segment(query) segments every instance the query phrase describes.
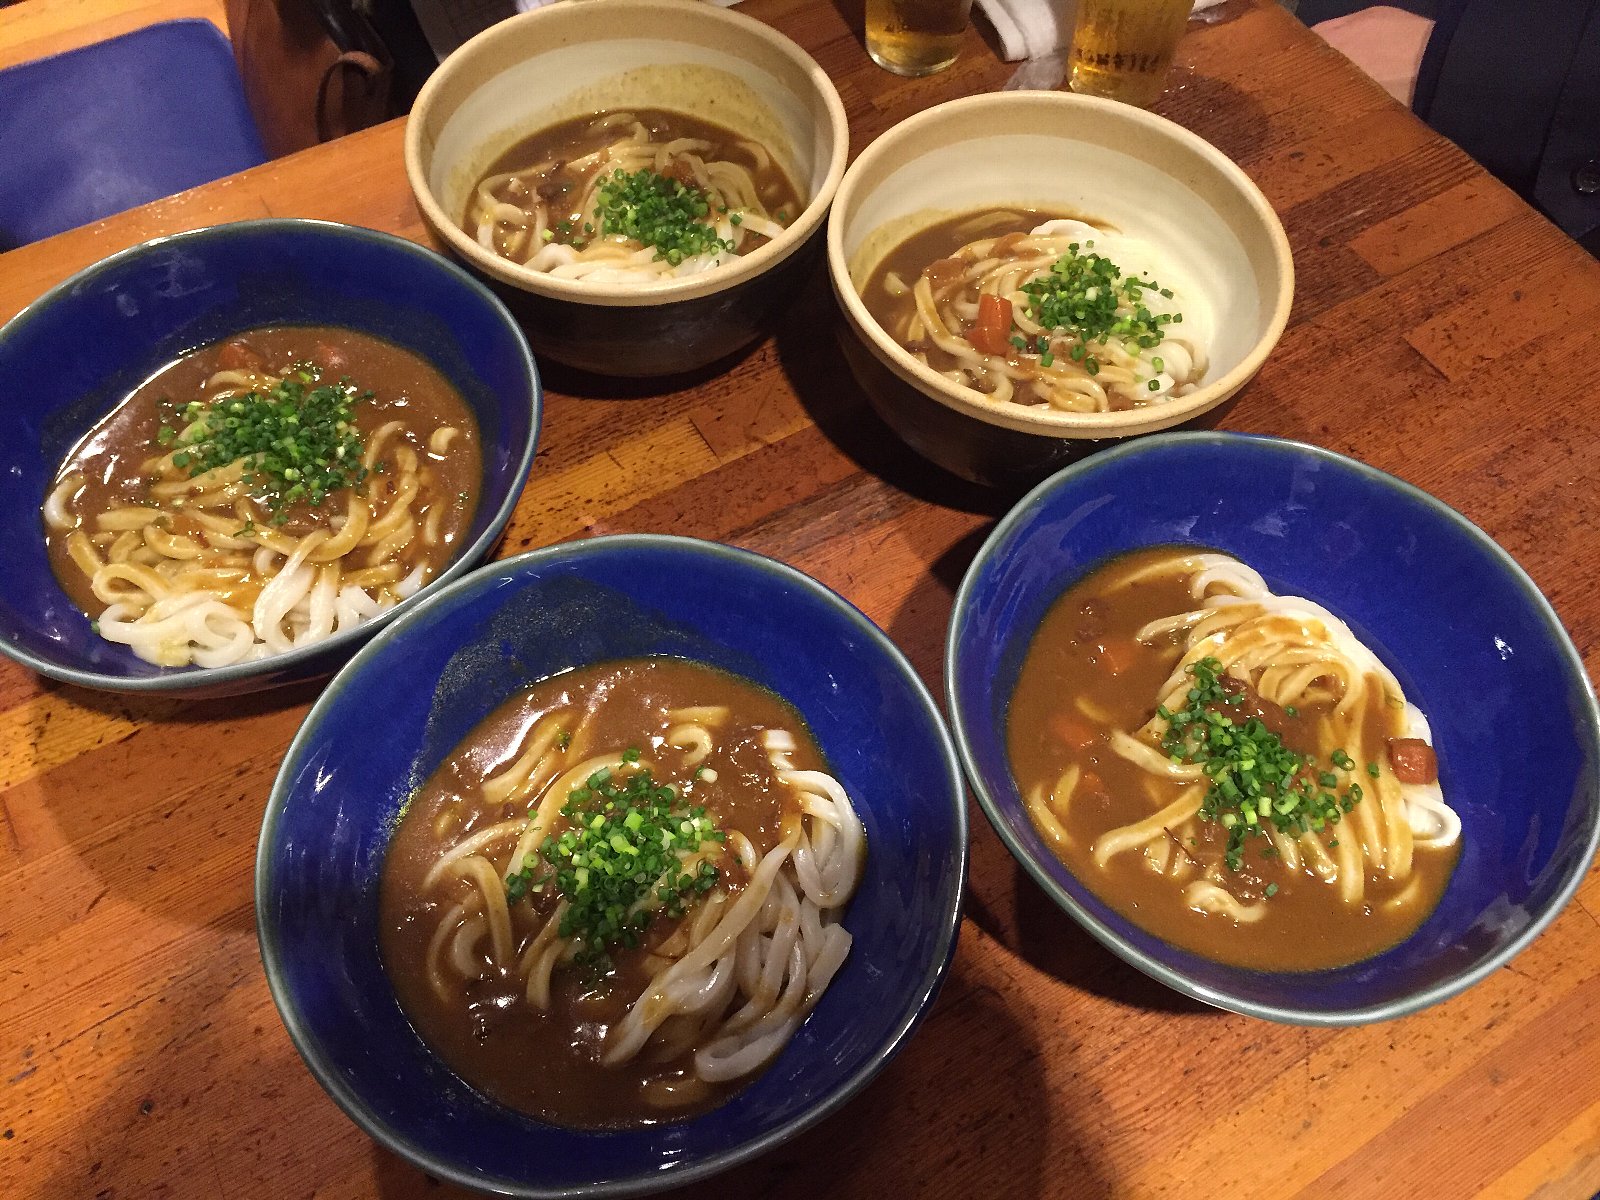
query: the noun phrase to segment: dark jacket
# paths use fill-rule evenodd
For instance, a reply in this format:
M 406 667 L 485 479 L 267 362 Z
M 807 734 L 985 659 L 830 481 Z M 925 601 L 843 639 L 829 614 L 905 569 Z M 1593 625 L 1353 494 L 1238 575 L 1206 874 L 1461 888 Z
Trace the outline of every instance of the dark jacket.
M 1594 253 L 1600 254 L 1600 0 L 1444 0 L 1420 68 L 1413 106 L 1419 116 L 1455 142 Z

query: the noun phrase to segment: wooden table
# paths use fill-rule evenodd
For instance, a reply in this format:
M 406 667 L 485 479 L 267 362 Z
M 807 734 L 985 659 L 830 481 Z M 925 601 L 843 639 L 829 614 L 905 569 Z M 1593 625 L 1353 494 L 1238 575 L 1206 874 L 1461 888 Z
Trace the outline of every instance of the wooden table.
M 30 0 L 0 9 L 0 69 L 70 50 L 138 29 L 156 22 L 196 18 L 209 20 L 227 33 L 224 0 Z
M 716 1185 L 742 1197 L 951 1197 L 1590 1197 L 1600 1186 L 1600 886 L 1592 874 L 1575 902 L 1525 954 L 1463 996 L 1405 1021 L 1343 1032 L 1287 1028 L 1203 1009 L 1154 984 L 1098 947 L 1028 881 L 974 810 L 971 892 L 959 950 L 936 1010 L 902 1054 L 842 1115 Z M 0 662 L 0 1197 L 435 1197 L 451 1193 L 368 1141 L 319 1090 L 283 1034 L 259 967 L 252 911 L 252 861 L 264 797 L 312 690 L 207 704 L 125 699 L 54 685 Z M 1190 33 L 1163 110 L 1237 159 L 1280 211 L 1295 251 L 1300 285 L 1292 323 L 1276 353 L 1225 419 L 1231 427 L 1304 439 L 1357 455 L 1434 493 L 1485 527 L 1529 569 L 1563 616 L 1593 671 L 1600 618 L 1600 486 L 1591 456 L 1600 439 L 1590 376 L 1600 356 L 1600 266 L 1275 6 L 1239 0 L 1240 19 Z M 795 335 L 760 346 L 726 375 L 640 400 L 551 368 L 542 449 L 503 552 L 611 530 L 668 531 L 731 542 L 787 560 L 844 593 L 893 635 L 936 691 L 950 597 L 977 544 L 1010 499 L 959 486 L 919 462 L 870 415 L 827 334 L 832 302 L 821 278 L 797 304 Z M 158 233 L 264 214 L 334 218 L 426 239 L 403 180 L 398 122 L 0 257 L 0 320 L 91 260 Z M 903 81 L 871 67 L 856 36 L 860 13 L 802 0 L 753 0 L 745 6 L 809 47 L 840 86 L 858 149 L 890 124 L 936 101 L 1000 86 L 1010 71 L 974 33 L 955 69 L 927 81 Z

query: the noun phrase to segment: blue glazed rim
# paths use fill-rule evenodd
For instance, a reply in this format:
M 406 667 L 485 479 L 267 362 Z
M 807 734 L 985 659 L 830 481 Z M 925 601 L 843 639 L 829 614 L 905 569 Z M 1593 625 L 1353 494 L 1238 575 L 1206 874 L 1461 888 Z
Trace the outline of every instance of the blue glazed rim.
M 487 565 L 432 594 L 374 635 L 334 676 L 307 714 L 283 758 L 265 807 L 255 866 L 256 925 L 262 964 L 279 1017 L 308 1070 L 346 1115 L 373 1140 L 429 1174 L 471 1190 L 534 1200 L 569 1200 L 642 1195 L 693 1184 L 775 1149 L 836 1112 L 862 1091 L 896 1055 L 928 1013 L 954 957 L 966 891 L 970 837 L 960 756 L 933 695 L 898 646 L 865 614 L 838 593 L 800 570 L 758 553 L 715 542 L 676 535 L 614 534 L 542 547 Z M 375 1117 L 343 1078 L 312 1055 L 297 1012 L 289 1008 L 276 936 L 264 919 L 261 898 L 270 891 L 277 818 L 285 804 L 287 787 L 318 735 L 322 718 L 339 702 L 346 685 L 391 642 L 405 637 L 411 625 L 425 619 L 433 607 L 450 605 L 515 580 L 526 568 L 577 555 L 624 552 L 636 546 L 724 558 L 773 576 L 785 586 L 809 592 L 877 645 L 897 668 L 937 734 L 951 788 L 956 832 L 956 886 L 939 934 L 940 943 L 893 1034 L 836 1087 L 788 1123 L 672 1173 L 670 1180 L 651 1174 L 565 1188 L 547 1188 L 503 1178 L 490 1179 L 464 1171 L 451 1162 L 418 1150 Z
M 45 677 L 96 690 L 138 694 L 183 692 L 249 680 L 257 676 L 280 675 L 309 660 L 338 654 L 353 642 L 365 640 L 435 588 L 453 581 L 486 556 L 502 535 L 519 500 L 534 460 L 542 423 L 543 387 L 527 338 L 505 305 L 482 283 L 443 256 L 399 236 L 359 226 L 318 219 L 285 217 L 229 222 L 163 235 L 115 252 L 59 282 L 0 325 L 0 349 L 20 329 L 63 294 L 82 287 L 128 260 L 170 245 L 227 237 L 239 232 L 310 232 L 315 236 L 368 241 L 422 261 L 469 287 L 511 334 L 525 366 L 532 407 L 528 438 L 504 500 L 478 538 L 459 552 L 436 578 L 428 582 L 416 595 L 354 627 L 309 646 L 255 660 L 213 668 L 171 668 L 145 678 L 109 675 L 50 662 L 0 638 L 0 653 Z
M 1490 536 L 1457 510 L 1402 479 L 1346 455 L 1297 440 L 1225 431 L 1186 431 L 1156 434 L 1108 448 L 1059 471 L 1032 489 L 1001 519 L 974 557 L 956 593 L 946 640 L 944 672 L 947 711 L 965 774 L 991 827 L 1033 880 L 1095 939 L 1126 962 L 1178 992 L 1220 1009 L 1285 1024 L 1326 1027 L 1356 1026 L 1406 1016 L 1459 994 L 1500 968 L 1529 945 L 1568 906 L 1600 851 L 1600 821 L 1543 913 L 1504 946 L 1459 975 L 1397 1000 L 1348 1010 L 1315 1010 L 1250 1001 L 1198 983 L 1129 943 L 1117 930 L 1097 917 L 1065 890 L 1012 832 L 1003 815 L 1005 806 L 989 789 L 977 766 L 957 696 L 957 645 L 978 579 L 997 550 L 1019 526 L 1032 519 L 1039 502 L 1069 481 L 1089 478 L 1101 469 L 1156 448 L 1177 445 L 1205 446 L 1248 445 L 1267 453 L 1287 453 L 1310 457 L 1416 502 L 1486 552 L 1522 592 L 1576 679 L 1582 680 L 1584 729 L 1591 747 L 1600 748 L 1600 708 L 1582 660 L 1551 604 L 1521 565 Z

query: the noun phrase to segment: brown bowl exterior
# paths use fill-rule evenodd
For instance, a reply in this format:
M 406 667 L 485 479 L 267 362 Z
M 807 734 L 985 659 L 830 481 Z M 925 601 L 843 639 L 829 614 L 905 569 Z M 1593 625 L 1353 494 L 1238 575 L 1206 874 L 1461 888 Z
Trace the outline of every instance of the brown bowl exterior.
M 512 313 L 536 355 L 597 375 L 633 378 L 663 377 L 693 372 L 734 355 L 770 333 L 818 265 L 823 246 L 819 229 L 790 255 L 766 270 L 720 291 L 663 305 L 624 307 L 582 303 L 523 290 L 493 276 L 477 273 Z
M 838 340 L 850 370 L 875 412 L 896 434 L 923 457 L 960 478 L 986 486 L 1009 487 L 1034 484 L 1064 466 L 1107 444 L 1105 440 L 1072 439 L 1029 433 L 982 422 L 940 403 L 890 369 L 856 327 L 838 329 Z

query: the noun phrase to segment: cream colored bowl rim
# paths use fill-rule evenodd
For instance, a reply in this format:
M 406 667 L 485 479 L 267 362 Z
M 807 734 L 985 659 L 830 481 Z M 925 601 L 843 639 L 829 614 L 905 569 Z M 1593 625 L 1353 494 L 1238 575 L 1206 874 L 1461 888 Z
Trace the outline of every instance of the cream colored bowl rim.
M 405 130 L 404 161 L 414 199 L 427 222 L 455 253 L 488 276 L 522 290 L 557 299 L 613 307 L 647 307 L 703 297 L 730 289 L 776 266 L 804 244 L 823 221 L 844 174 L 849 148 L 849 127 L 842 101 L 823 68 L 795 42 L 757 19 L 698 0 L 583 0 L 579 6 L 568 1 L 504 19 L 472 38 L 445 59 L 419 92 Z M 598 41 L 649 39 L 649 25 L 631 25 L 615 12 L 621 8 L 638 10 L 642 17 L 672 9 L 708 25 L 735 28 L 758 40 L 800 69 L 826 108 L 833 139 L 832 152 L 822 186 L 785 232 L 754 252 L 715 270 L 648 287 L 558 279 L 491 254 L 456 225 L 433 195 L 423 164 L 421 119 L 439 91 L 453 78 L 471 71 L 476 58 L 487 47 L 551 20 L 571 20 L 579 7 L 590 17 Z
M 914 357 L 885 332 L 867 310 L 851 279 L 843 246 L 843 222 L 837 215 L 828 229 L 827 254 L 835 292 L 852 323 L 865 334 L 879 358 L 909 384 L 948 407 L 988 423 L 1019 431 L 1067 436 L 1115 436 L 1174 425 L 1206 411 L 1237 390 L 1258 371 L 1286 328 L 1294 293 L 1294 267 L 1289 243 L 1277 214 L 1258 187 L 1241 168 L 1209 142 L 1167 118 L 1115 101 L 1061 92 L 1001 92 L 963 98 L 936 105 L 890 128 L 859 155 L 842 180 L 834 201 L 836 214 L 848 211 L 864 175 L 918 131 L 969 111 L 1017 112 L 1080 109 L 1103 112 L 1107 118 L 1143 126 L 1196 152 L 1241 193 L 1269 240 L 1279 281 L 1266 331 L 1237 366 L 1182 398 L 1160 405 L 1106 413 L 1043 412 L 1010 402 L 995 401 L 949 380 Z M 1051 130 L 1042 124 L 1034 133 L 1050 137 Z M 1008 128 L 1007 134 L 1026 131 Z

